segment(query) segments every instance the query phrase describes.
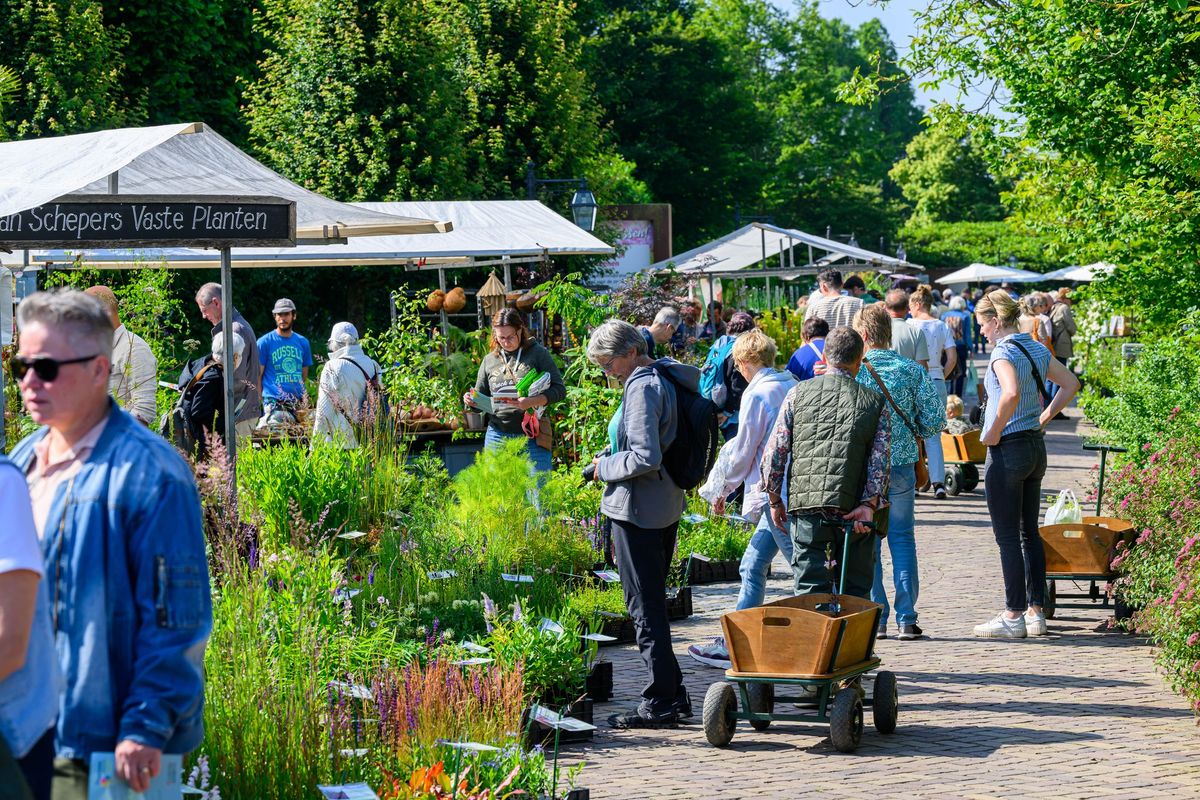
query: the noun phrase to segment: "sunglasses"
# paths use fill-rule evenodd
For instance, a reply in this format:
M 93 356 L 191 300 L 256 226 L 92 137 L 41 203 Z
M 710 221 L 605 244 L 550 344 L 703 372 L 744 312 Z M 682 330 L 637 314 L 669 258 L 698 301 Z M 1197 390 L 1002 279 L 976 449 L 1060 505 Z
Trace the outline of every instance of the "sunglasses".
M 15 381 L 20 383 L 31 369 L 41 381 L 49 383 L 56 379 L 62 366 L 87 362 L 97 358 L 101 354 L 94 354 L 90 356 L 63 360 L 58 360 L 46 357 L 29 358 L 13 354 L 9 360 L 9 367 Z

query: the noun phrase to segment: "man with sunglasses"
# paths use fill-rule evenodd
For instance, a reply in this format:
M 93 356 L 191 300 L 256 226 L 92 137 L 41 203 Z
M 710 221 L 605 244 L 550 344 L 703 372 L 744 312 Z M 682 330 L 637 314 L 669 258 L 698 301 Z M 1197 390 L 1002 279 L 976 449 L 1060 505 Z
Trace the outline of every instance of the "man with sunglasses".
M 259 388 L 260 372 L 260 362 L 256 335 L 250 325 L 236 308 L 231 308 L 234 332 L 240 336 L 245 344 L 237 367 L 234 372 L 234 402 L 238 410 L 236 418 L 236 432 L 238 437 L 250 436 L 262 413 L 261 393 Z M 222 317 L 223 311 L 222 286 L 216 282 L 202 285 L 195 298 L 201 314 L 205 320 L 212 324 L 211 336 L 216 337 L 223 329 Z
M 42 427 L 15 447 L 11 458 L 29 482 L 34 521 L 44 558 L 52 628 L 66 685 L 56 729 L 54 798 L 87 798 L 87 766 L 92 752 L 115 752 L 116 772 L 136 792 L 144 792 L 160 769 L 162 753 L 187 753 L 203 739 L 203 655 L 213 618 L 199 498 L 190 468 L 171 446 L 117 406 L 108 393 L 114 331 L 107 311 L 96 299 L 76 290 L 34 293 L 18 306 L 19 350 L 9 362 L 28 412 Z

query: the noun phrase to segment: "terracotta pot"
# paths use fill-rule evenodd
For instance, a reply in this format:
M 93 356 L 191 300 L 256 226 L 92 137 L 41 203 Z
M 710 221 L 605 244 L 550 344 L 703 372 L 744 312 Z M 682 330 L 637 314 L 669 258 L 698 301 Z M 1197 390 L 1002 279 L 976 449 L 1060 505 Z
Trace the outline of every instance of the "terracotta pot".
M 427 310 L 432 313 L 436 313 L 442 310 L 446 295 L 440 289 L 432 291 L 429 296 L 426 303 Z

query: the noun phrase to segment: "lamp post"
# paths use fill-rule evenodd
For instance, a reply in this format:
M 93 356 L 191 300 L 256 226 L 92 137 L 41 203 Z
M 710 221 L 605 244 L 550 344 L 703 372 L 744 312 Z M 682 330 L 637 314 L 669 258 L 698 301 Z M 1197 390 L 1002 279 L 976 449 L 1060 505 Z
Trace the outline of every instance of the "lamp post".
M 526 166 L 526 198 L 530 200 L 536 199 L 538 186 L 548 186 L 564 189 L 575 188 L 569 205 L 573 220 L 578 227 L 590 232 L 594 230 L 598 206 L 594 195 L 589 188 L 585 178 L 554 179 L 540 179 L 536 177 L 534 161 L 528 160 Z

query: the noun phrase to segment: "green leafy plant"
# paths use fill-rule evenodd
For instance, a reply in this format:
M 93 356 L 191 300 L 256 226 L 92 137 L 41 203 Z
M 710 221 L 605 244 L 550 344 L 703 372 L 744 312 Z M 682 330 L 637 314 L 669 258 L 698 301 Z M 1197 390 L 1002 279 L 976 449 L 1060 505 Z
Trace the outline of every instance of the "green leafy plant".
M 562 632 L 545 630 L 541 620 L 533 617 L 518 603 L 514 603 L 510 614 L 500 614 L 484 605 L 492 628 L 486 642 L 497 664 L 506 669 L 519 668 L 523 675 L 527 695 L 532 701 L 563 707 L 582 695 L 586 676 L 586 668 L 578 632 L 578 619 L 568 614 L 557 620 Z

